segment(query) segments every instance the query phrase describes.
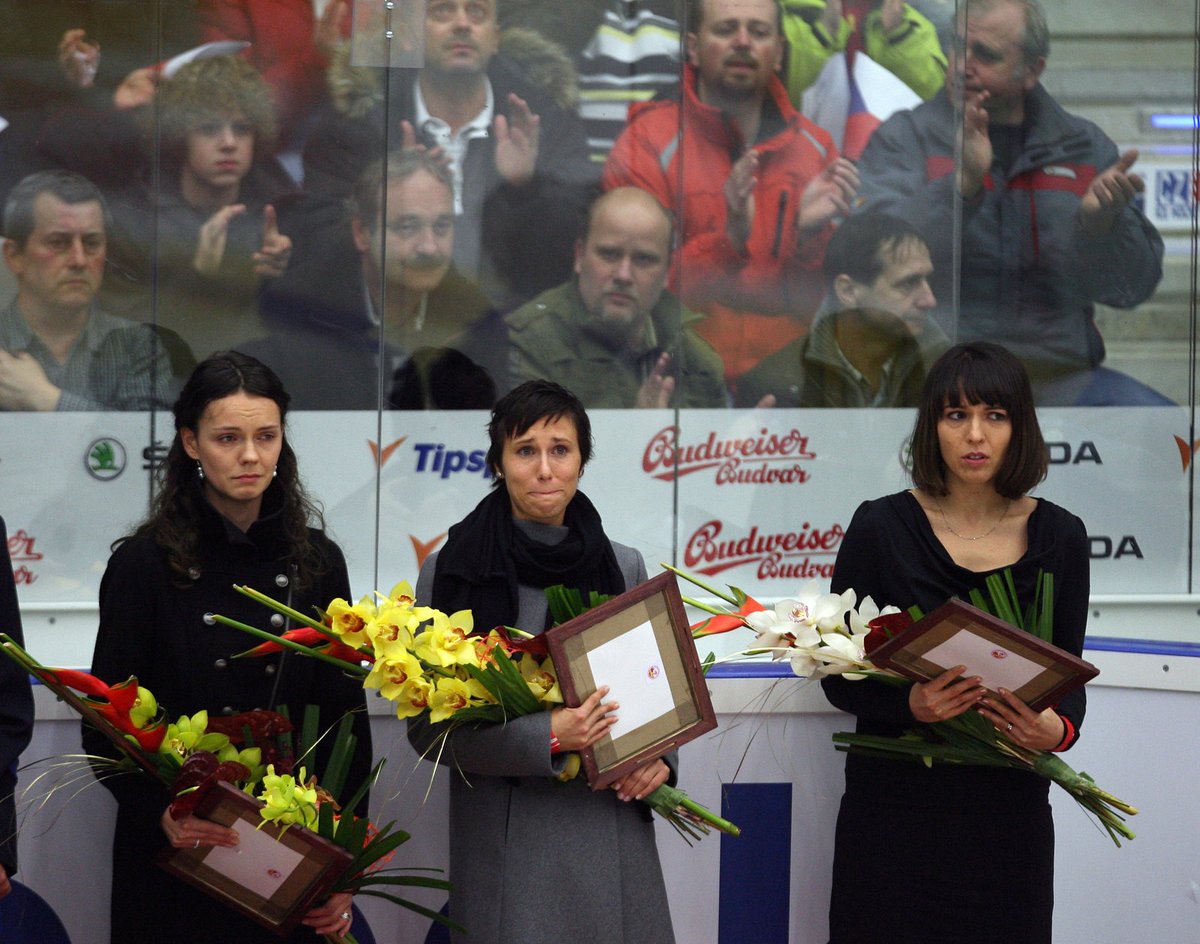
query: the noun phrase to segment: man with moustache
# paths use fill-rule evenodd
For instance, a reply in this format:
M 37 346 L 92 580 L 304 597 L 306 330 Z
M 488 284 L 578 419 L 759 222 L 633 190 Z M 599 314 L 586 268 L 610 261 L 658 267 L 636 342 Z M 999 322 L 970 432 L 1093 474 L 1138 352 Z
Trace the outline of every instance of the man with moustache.
M 921 234 L 907 222 L 879 213 L 856 214 L 838 226 L 826 249 L 824 268 L 827 286 L 826 311 L 818 317 L 809 334 L 765 359 L 739 382 L 736 406 L 821 407 L 912 407 L 918 405 L 927 364 L 946 347 L 946 339 L 927 314 L 937 304 L 929 284 L 933 271 L 928 248 Z
M 518 62 L 501 52 L 496 0 L 429 0 L 425 7 L 423 68 L 386 70 L 387 88 L 377 88 L 379 70 L 353 70 L 339 64 L 332 71 L 332 81 L 348 93 L 335 95 L 335 107 L 326 111 L 304 148 L 305 188 L 324 194 L 342 196 L 362 168 L 376 156 L 383 140 L 391 150 L 416 144 L 437 152 L 450 166 L 455 192 L 455 262 L 460 271 L 478 281 L 497 305 L 510 307 L 559 282 L 570 270 L 572 240 L 584 213 L 596 173 L 588 159 L 586 135 L 578 114 L 555 101 L 550 90 L 535 83 Z
M 238 349 L 267 363 L 281 376 L 297 409 L 488 409 L 505 386 L 507 351 L 503 321 L 477 286 L 454 268 L 452 258 L 456 230 L 452 179 L 443 162 L 421 150 L 411 148 L 368 166 L 355 186 L 348 220 L 339 201 L 316 199 L 281 217 L 281 228 L 293 234 L 294 250 L 288 270 L 263 296 L 263 316 L 273 328 L 268 338 L 240 345 Z
M 795 111 L 776 73 L 785 54 L 778 0 L 692 0 L 689 10 L 686 63 L 678 99 L 653 101 L 631 107 L 629 126 L 616 143 L 603 174 L 604 189 L 633 184 L 650 192 L 666 207 L 679 213 L 682 241 L 670 282 L 685 304 L 706 316 L 697 329 L 721 355 L 731 384 L 759 360 L 804 334 L 821 297 L 820 262 L 835 216 L 846 214 L 858 183 L 854 166 L 838 157 L 830 136 Z
M 47 411 L 145 410 L 168 407 L 172 399 L 170 367 L 150 327 L 112 317 L 94 305 L 104 274 L 108 220 L 106 204 L 99 190 L 87 179 L 67 171 L 41 171 L 23 178 L 10 193 L 4 209 L 4 259 L 17 284 L 16 296 L 0 313 L 0 411 Z
M 865 206 L 911 220 L 926 238 L 938 278 L 934 292 L 944 301 L 953 298 L 952 285 L 959 286 L 957 311 L 940 311 L 946 329 L 960 340 L 990 340 L 1004 345 L 1020 357 L 1029 371 L 1039 405 L 1159 405 L 1171 402 L 1140 382 L 1103 366 L 1104 344 L 1094 320 L 1095 303 L 1127 310 L 1151 297 L 1162 276 L 1163 239 L 1133 202 L 1145 183 L 1130 171 L 1138 152 L 1119 153 L 1113 142 L 1093 123 L 1065 111 L 1039 83 L 1050 48 L 1045 15 L 1038 0 L 971 0 L 960 8 L 959 41 L 951 50 L 946 90 L 910 112 L 898 112 L 875 131 L 859 165 Z M 956 136 L 962 134 L 961 160 L 956 166 Z M 954 106 L 960 95 L 964 110 L 961 125 Z M 961 233 L 956 218 L 956 197 L 961 198 Z
M 697 317 L 665 290 L 673 240 L 673 219 L 654 197 L 638 188 L 622 187 L 602 195 L 591 207 L 585 232 L 575 245 L 575 279 L 538 296 L 508 317 L 514 383 L 540 378 L 554 381 L 573 391 L 588 408 L 626 408 L 723 407 L 727 401 L 719 355 L 691 328 Z

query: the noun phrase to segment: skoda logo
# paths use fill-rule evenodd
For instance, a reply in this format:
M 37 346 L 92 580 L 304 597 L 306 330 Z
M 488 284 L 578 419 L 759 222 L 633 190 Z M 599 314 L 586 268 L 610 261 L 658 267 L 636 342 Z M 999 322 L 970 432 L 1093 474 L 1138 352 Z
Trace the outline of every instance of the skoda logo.
M 126 452 L 124 446 L 115 439 L 104 437 L 95 440 L 89 445 L 85 457 L 85 466 L 92 477 L 104 481 L 115 479 L 124 471 L 126 464 Z

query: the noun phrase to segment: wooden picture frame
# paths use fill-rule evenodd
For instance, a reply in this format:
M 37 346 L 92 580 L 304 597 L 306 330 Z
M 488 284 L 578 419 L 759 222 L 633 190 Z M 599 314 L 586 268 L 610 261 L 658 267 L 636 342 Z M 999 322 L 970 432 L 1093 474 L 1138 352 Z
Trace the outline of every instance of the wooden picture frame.
M 570 621 L 547 631 L 546 636 L 566 705 L 576 708 L 602 684 L 610 687 L 607 699 L 619 702 L 618 724 L 596 744 L 580 752 L 588 782 L 595 791 L 603 788 L 640 766 L 717 727 L 717 721 L 674 574 L 666 571 Z
M 966 665 L 963 677 L 979 675 L 984 687 L 994 693 L 1001 687 L 1011 691 L 1034 711 L 1041 711 L 1058 703 L 1065 695 L 1098 675 L 1100 671 L 1090 663 L 1007 623 L 970 604 L 956 598 L 948 601 L 869 653 L 868 658 L 878 667 L 892 669 L 917 682 L 929 681 L 955 665 Z
M 196 815 L 238 830 L 240 841 L 237 847 L 168 848 L 157 856 L 158 865 L 283 938 L 292 932 L 308 910 L 319 902 L 353 859 L 347 850 L 301 826 L 282 827 L 261 819 L 262 802 L 225 782 L 218 783 L 197 806 Z

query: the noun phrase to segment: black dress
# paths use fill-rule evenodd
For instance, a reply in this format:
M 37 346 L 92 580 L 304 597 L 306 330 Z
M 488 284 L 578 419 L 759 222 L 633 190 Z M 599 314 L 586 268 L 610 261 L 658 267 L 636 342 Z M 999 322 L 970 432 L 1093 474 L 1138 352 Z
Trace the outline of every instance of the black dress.
M 934 766 L 850 754 L 846 762 L 846 788 L 837 823 L 830 916 L 831 944 L 886 941 L 895 944 L 971 941 L 975 944 L 1049 944 L 1051 937 L 1054 835 L 1046 780 L 1024 772 L 998 768 Z M 853 587 L 860 601 L 868 593 L 880 607 L 888 603 L 904 609 L 916 603 L 927 613 L 950 597 L 983 587 L 989 572 L 976 573 L 955 564 L 932 531 L 925 512 L 910 493 L 902 492 L 860 505 L 839 550 L 832 583 L 834 593 Z M 1042 499 L 1028 519 L 1028 549 L 1012 570 L 1022 604 L 1030 600 L 1039 569 L 1055 574 L 1054 644 L 1077 655 L 1082 651 L 1089 592 L 1089 569 L 1085 528 L 1078 517 Z M 904 688 L 832 677 L 821 681 L 831 703 L 857 716 L 857 732 L 894 736 L 914 723 Z M 1064 698 L 1056 709 L 1078 733 L 1086 707 L 1082 688 Z
M 244 534 L 204 502 L 199 528 L 202 561 L 188 587 L 177 586 L 163 550 L 147 535 L 124 541 L 112 555 L 100 586 L 100 624 L 92 666 L 94 675 L 111 684 L 135 674 L 166 709 L 171 719 L 203 709 L 218 715 L 287 704 L 292 718 L 299 720 L 306 704 L 320 704 L 322 730 L 333 724 L 347 711 L 358 710 L 353 730 L 360 740 L 346 783 L 352 791 L 366 778 L 371 766 L 371 740 L 361 683 L 316 660 L 300 657 L 230 660 L 229 656 L 252 647 L 256 640 L 240 631 L 204 621 L 205 613 L 214 612 L 267 629 L 271 611 L 233 591 L 233 583 L 243 583 L 286 601 L 292 576 L 286 557 L 275 485 L 264 496 L 262 516 Z M 124 774 L 102 780 L 119 802 L 113 850 L 112 940 L 130 942 L 155 940 L 201 944 L 280 942 L 279 938 L 155 867 L 152 857 L 168 844 L 159 822 L 170 796 L 154 779 L 141 774 Z M 312 531 L 311 542 L 325 569 L 310 589 L 293 595 L 292 606 L 302 612 L 351 593 L 341 550 L 320 532 Z M 104 737 L 85 725 L 83 742 L 88 753 L 111 756 L 113 750 Z M 316 943 L 317 937 L 303 927 L 287 940 Z

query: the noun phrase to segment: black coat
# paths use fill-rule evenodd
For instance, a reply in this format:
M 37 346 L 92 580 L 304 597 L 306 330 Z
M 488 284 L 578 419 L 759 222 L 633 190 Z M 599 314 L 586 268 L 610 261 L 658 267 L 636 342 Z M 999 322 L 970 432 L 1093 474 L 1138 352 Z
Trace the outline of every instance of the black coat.
M 288 705 L 292 718 L 301 719 L 305 704 L 320 704 L 322 729 L 331 726 L 347 711 L 358 710 L 353 732 L 360 738 L 347 782 L 351 791 L 367 777 L 371 763 L 371 743 L 362 684 L 315 660 L 295 657 L 237 660 L 228 658 L 255 645 L 255 640 L 242 632 L 205 621 L 205 613 L 214 612 L 266 629 L 270 611 L 233 591 L 232 583 L 243 583 L 286 601 L 291 578 L 278 515 L 271 512 L 273 489 L 264 498 L 264 514 L 244 535 L 206 504 L 198 528 L 201 540 L 201 563 L 186 586 L 178 586 L 164 551 L 150 536 L 133 537 L 120 545 L 111 557 L 100 587 L 100 624 L 92 666 L 94 675 L 111 684 L 133 675 L 155 695 L 171 719 L 203 709 L 215 714 Z M 112 934 L 113 941 L 168 940 L 178 942 L 278 941 L 271 935 L 151 865 L 154 855 L 168 845 L 158 821 L 170 798 L 156 780 L 141 774 L 122 774 L 102 781 L 119 801 L 113 859 Z M 313 587 L 293 596 L 292 606 L 304 613 L 351 593 L 341 550 L 321 532 L 313 531 L 310 539 L 325 568 Z M 88 753 L 110 755 L 113 749 L 103 737 L 85 726 L 84 741 Z M 294 935 L 297 941 L 316 940 L 306 929 Z
M 17 870 L 17 842 L 14 792 L 16 787 L 18 757 L 30 741 L 33 721 L 33 704 L 29 677 L 18 665 L 5 657 L 0 657 L 0 864 L 10 876 Z M 20 644 L 24 644 L 15 586 L 8 552 L 6 525 L 0 517 L 0 546 L 3 550 L 3 560 L 0 565 L 0 629 Z

